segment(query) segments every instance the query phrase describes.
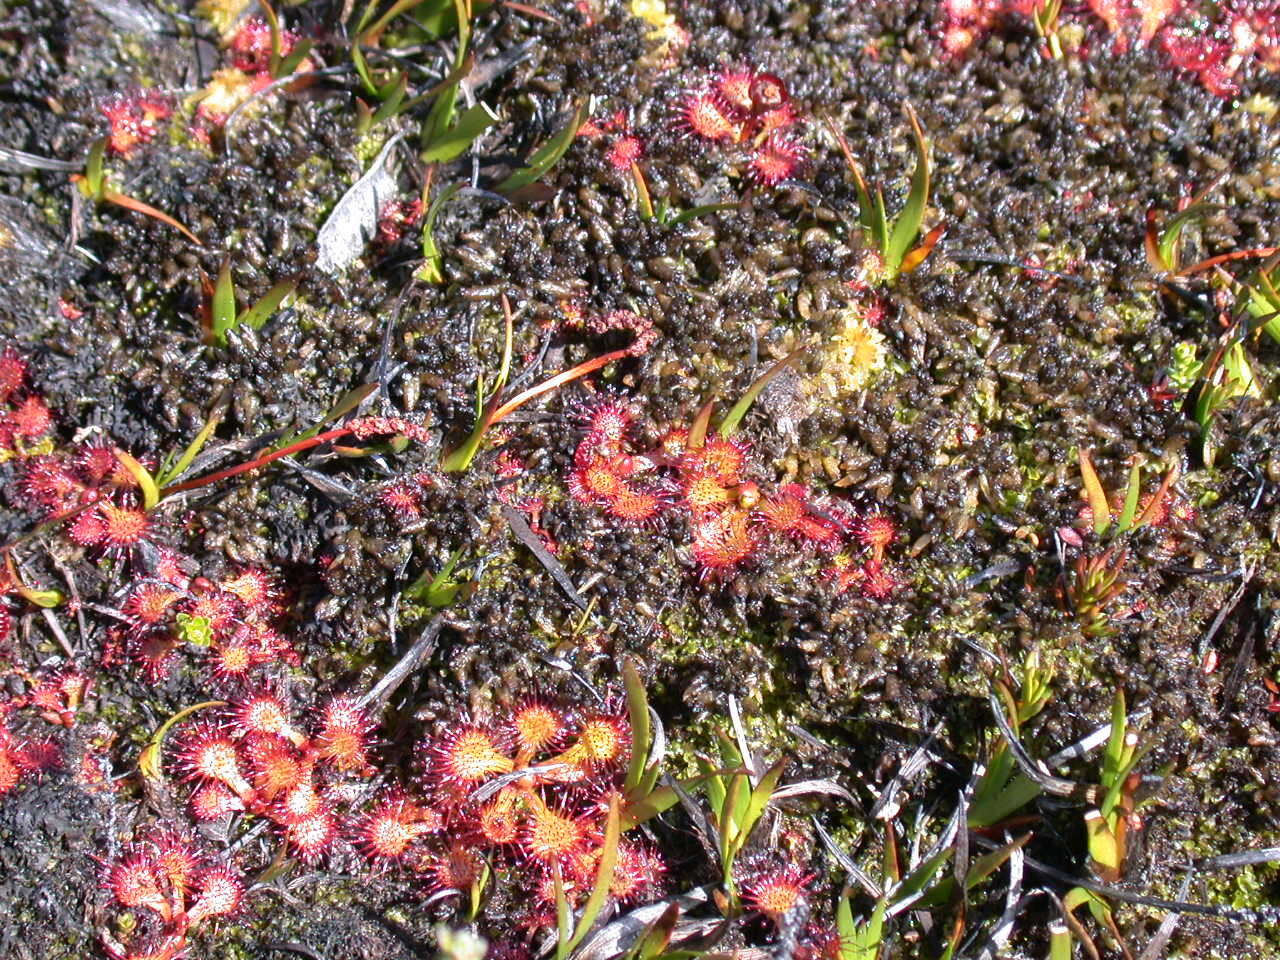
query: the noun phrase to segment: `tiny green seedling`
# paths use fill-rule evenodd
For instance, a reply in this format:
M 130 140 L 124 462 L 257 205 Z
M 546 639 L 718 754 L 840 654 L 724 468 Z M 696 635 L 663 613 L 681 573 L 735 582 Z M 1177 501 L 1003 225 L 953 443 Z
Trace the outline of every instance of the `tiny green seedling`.
M 465 550 L 460 547 L 452 553 L 445 565 L 435 575 L 426 570 L 411 584 L 403 590 L 402 594 L 406 599 L 425 604 L 431 608 L 442 609 L 453 605 L 460 597 L 464 598 L 473 593 L 477 585 L 474 580 L 459 580 L 454 578 L 454 572 Z
M 1183 271 L 1182 254 L 1182 238 L 1187 227 L 1202 222 L 1206 216 L 1218 208 L 1206 202 L 1205 197 L 1220 184 L 1226 176 L 1222 175 L 1214 179 L 1188 201 L 1186 205 L 1170 217 L 1161 225 L 1159 212 L 1153 207 L 1146 212 L 1146 228 L 1144 240 L 1144 248 L 1149 265 L 1158 274 L 1178 274 Z

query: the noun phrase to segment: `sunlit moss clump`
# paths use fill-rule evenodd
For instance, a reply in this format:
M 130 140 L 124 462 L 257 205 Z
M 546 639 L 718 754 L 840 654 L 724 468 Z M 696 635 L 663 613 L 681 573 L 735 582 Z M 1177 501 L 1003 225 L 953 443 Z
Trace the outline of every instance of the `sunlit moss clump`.
M 846 308 L 839 316 L 837 327 L 822 356 L 822 367 L 819 381 L 824 389 L 833 397 L 864 389 L 886 365 L 885 337 L 868 322 L 864 314 L 856 307 Z
M 196 6 L 196 13 L 209 22 L 225 39 L 229 39 L 242 15 L 249 5 L 248 0 L 201 0 Z
M 633 15 L 642 19 L 660 30 L 667 28 L 674 22 L 674 16 L 669 13 L 663 0 L 632 0 L 631 11 Z

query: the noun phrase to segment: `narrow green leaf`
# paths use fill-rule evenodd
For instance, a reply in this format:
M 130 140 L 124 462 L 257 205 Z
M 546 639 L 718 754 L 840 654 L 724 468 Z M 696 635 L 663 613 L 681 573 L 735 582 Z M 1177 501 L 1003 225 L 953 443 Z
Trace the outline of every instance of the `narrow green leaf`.
M 740 209 L 740 202 L 725 202 L 700 205 L 686 210 L 672 217 L 666 224 L 673 227 L 682 225 L 698 217 L 717 212 Z
M 380 99 L 381 88 L 373 81 L 365 56 L 362 51 L 360 42 L 358 38 L 351 45 L 352 60 L 358 77 L 366 93 Z
M 708 401 L 699 411 L 690 428 L 687 443 L 690 449 L 699 449 L 704 445 L 706 436 L 715 407 L 715 401 Z
M 200 240 L 187 228 L 173 217 L 154 207 L 132 197 L 104 187 L 97 196 L 100 200 L 149 217 L 176 229 L 198 246 L 203 246 Z
M 870 917 L 862 924 L 857 924 L 853 917 L 849 894 L 846 890 L 841 897 L 836 910 L 837 933 L 839 934 L 839 960 L 874 960 L 878 957 L 883 939 L 883 928 L 887 904 L 883 899 L 878 901 Z
M 1124 748 L 1124 738 L 1127 727 L 1127 715 L 1123 689 L 1117 688 L 1113 702 L 1111 713 L 1111 730 L 1103 755 L 1103 765 L 1101 781 L 1104 786 L 1110 788 L 1121 765 L 1121 758 Z
M 679 904 L 671 903 L 658 918 L 649 925 L 624 956 L 623 960 L 654 960 L 660 956 L 669 944 L 676 924 L 680 915 Z
M 462 75 L 458 75 L 458 79 L 444 88 L 433 104 L 423 128 L 421 143 L 424 149 L 428 149 L 445 138 L 449 130 L 455 126 L 457 96 Z M 467 61 L 470 32 L 467 0 L 451 0 L 458 19 L 459 38 L 457 43 L 454 63 L 455 69 Z
M 1211 205 L 1204 203 L 1194 203 L 1171 217 L 1160 234 L 1157 246 L 1158 254 L 1165 270 L 1176 272 L 1179 266 L 1177 247 L 1184 229 L 1192 223 L 1200 221 L 1212 209 Z
M 507 296 L 504 292 L 501 296 L 504 325 L 504 342 L 498 375 L 495 381 L 490 402 L 496 402 L 507 384 L 509 379 L 513 356 L 514 319 Z
M 990 852 L 972 861 L 965 879 L 967 889 L 971 890 L 989 877 L 1005 863 L 1015 850 L 1025 845 L 1032 837 L 1032 833 L 1027 833 L 997 849 Z
M 873 202 L 869 187 L 860 166 L 849 156 L 848 160 L 850 169 L 853 174 L 858 195 L 859 209 L 859 222 L 863 232 L 872 238 L 878 250 L 883 251 L 881 239 L 877 234 L 877 224 Z
M 200 431 L 183 452 L 176 464 L 158 474 L 155 479 L 156 485 L 161 488 L 168 486 L 184 473 L 204 447 L 221 421 L 225 407 L 220 405 L 207 419 Z
M 610 798 L 599 862 L 595 883 L 582 912 L 573 935 L 567 944 L 558 943 L 557 956 L 562 959 L 570 955 L 590 930 L 608 898 L 618 857 L 618 848 L 621 830 L 618 799 L 615 793 Z
M 882 900 L 877 903 L 867 922 L 859 932 L 858 944 L 862 954 L 861 960 L 876 960 L 880 953 L 884 937 L 884 924 L 888 905 L 886 901 Z
M 281 37 L 281 31 L 278 17 L 271 3 L 266 0 L 260 0 L 260 5 L 268 22 L 270 33 L 270 40 L 271 52 L 269 57 L 268 70 L 270 75 L 273 79 L 279 76 L 277 72 L 280 63 L 282 46 Z
M 886 265 L 895 275 L 901 267 L 906 253 L 914 244 L 919 233 L 928 199 L 930 187 L 930 164 L 928 154 L 928 144 L 916 114 L 910 104 L 906 104 L 906 109 L 911 126 L 916 152 L 916 166 L 906 204 L 896 220 L 884 251 Z
M 274 79 L 279 79 L 293 75 L 309 54 L 314 45 L 312 39 L 301 39 L 294 47 L 288 56 L 281 60 L 276 70 L 272 75 Z
M 89 149 L 86 162 L 85 180 L 91 197 L 100 198 L 103 192 L 105 177 L 104 159 L 107 139 L 103 137 L 93 142 Z
M 624 832 L 634 828 L 672 807 L 679 801 L 679 792 L 672 787 L 665 786 L 647 789 L 641 793 L 639 799 L 627 801 L 621 811 L 622 828 Z M 709 784 L 718 779 L 719 771 L 713 770 L 679 781 L 679 788 L 687 793 L 705 783 Z M 712 809 L 719 809 L 713 802 Z
M 269 289 L 258 302 L 242 311 L 235 321 L 234 326 L 244 325 L 252 329 L 260 329 L 286 298 L 292 294 L 297 288 L 297 280 L 286 280 L 279 282 Z
M 882 189 L 878 185 L 875 189 L 873 204 L 873 229 L 872 233 L 877 251 L 882 255 L 888 266 L 888 257 L 887 253 L 890 233 L 888 217 Z
M 706 791 L 710 807 L 717 818 L 724 806 L 728 791 L 728 783 L 727 776 L 716 775 L 715 771 L 720 768 L 705 758 L 699 757 L 699 765 L 704 775 L 708 777 Z
M 639 786 L 644 775 L 649 752 L 651 735 L 649 711 L 646 691 L 633 660 L 629 657 L 624 659 L 622 673 L 631 730 L 631 755 L 623 787 L 624 794 L 628 795 Z
M 1094 532 L 1099 536 L 1104 535 L 1110 525 L 1110 506 L 1106 491 L 1093 467 L 1089 451 L 1081 447 L 1078 452 L 1078 459 L 1086 500 L 1090 507 Z
M 401 592 L 404 597 L 417 602 L 424 602 L 434 608 L 443 608 L 449 606 L 455 600 L 458 593 L 465 584 L 453 581 L 452 575 L 464 552 L 465 547 L 459 547 L 450 556 L 446 563 L 439 572 L 432 576 L 426 571 Z
M 584 101 L 577 108 L 567 124 L 531 157 L 528 165 L 514 172 L 495 187 L 498 192 L 509 194 L 541 179 L 559 160 L 571 145 L 579 129 L 586 120 L 588 112 L 588 103 Z
M 725 801 L 717 816 L 717 826 L 722 836 L 723 846 L 726 852 L 736 849 L 738 837 L 742 836 L 740 825 L 751 796 L 750 779 L 745 771 L 733 773 L 728 779 L 725 795 Z
M 727 415 L 719 428 L 720 437 L 728 438 L 735 433 L 752 405 L 769 383 L 804 352 L 804 348 L 800 347 L 778 361 L 755 380 Z
M 772 798 L 786 765 L 786 759 L 781 759 L 773 764 L 760 779 L 751 792 L 742 821 L 742 834 L 744 838 L 749 834 L 764 812 Z
M 655 220 L 654 207 L 646 179 L 639 164 L 633 161 L 630 170 L 632 182 L 635 189 L 639 215 L 645 220 Z
M 160 499 L 159 488 L 154 478 L 148 470 L 131 455 L 119 448 L 114 448 L 115 455 L 137 482 L 143 494 L 143 504 L 144 510 L 149 512 L 157 505 Z
M 227 332 L 235 327 L 236 319 L 236 294 L 229 257 L 223 261 L 215 286 L 211 305 L 212 333 L 214 341 L 218 346 L 225 346 L 227 342 Z
M 456 122 L 440 136 L 432 140 L 421 156 L 424 163 L 437 163 L 448 162 L 465 152 L 477 138 L 499 118 L 485 103 L 480 102 L 458 116 Z
M 452 10 L 452 0 L 397 0 L 377 21 L 366 29 L 358 30 L 358 39 L 364 40 L 377 41 L 382 33 L 394 18 L 428 2 L 430 7 L 424 12 L 426 17 L 439 16 L 440 10 Z M 368 18 L 374 5 L 372 2 L 361 21 Z
M 948 846 L 921 864 L 904 879 L 894 892 L 894 902 L 901 902 L 925 890 L 941 868 L 951 858 L 954 847 Z
M 989 827 L 999 823 L 1040 795 L 1042 789 L 1020 772 L 1015 774 L 1002 763 L 1002 770 L 989 780 L 985 775 L 979 785 L 979 789 L 968 809 L 968 827 L 973 828 Z M 999 756 L 1012 764 L 1012 755 L 1006 748 Z M 993 770 L 990 766 L 987 774 L 992 774 Z
M 226 705 L 226 701 L 206 701 L 189 706 L 177 712 L 163 723 L 153 735 L 139 757 L 138 765 L 140 773 L 149 781 L 163 780 L 162 755 L 163 742 L 169 731 L 174 725 L 193 713 L 207 708 Z
M 1134 521 L 1137 514 L 1140 495 L 1141 481 L 1140 468 L 1135 457 L 1135 461 L 1131 464 L 1124 503 L 1117 521 L 1117 532 L 1122 534 L 1134 528 Z
M 433 232 L 436 218 L 443 207 L 462 187 L 461 183 L 451 185 L 440 192 L 430 206 L 423 224 L 423 253 L 425 262 L 418 272 L 419 279 L 433 283 L 442 283 L 444 279 L 442 268 L 442 255 L 435 242 Z
M 62 594 L 56 590 L 40 590 L 28 586 L 20 575 L 11 551 L 5 551 L 4 559 L 9 581 L 21 596 L 33 605 L 43 608 L 53 608 L 62 602 Z
M 391 87 L 378 109 L 372 116 L 370 126 L 375 125 L 398 115 L 404 103 L 408 82 L 407 74 L 401 70 L 391 83 Z

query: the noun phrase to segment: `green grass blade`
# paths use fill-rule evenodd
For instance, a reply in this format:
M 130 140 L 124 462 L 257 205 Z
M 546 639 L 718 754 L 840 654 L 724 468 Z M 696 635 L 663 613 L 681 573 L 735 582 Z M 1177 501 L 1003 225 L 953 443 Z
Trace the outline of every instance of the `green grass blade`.
M 352 61 L 357 75 L 366 93 L 372 96 L 380 98 L 380 88 L 373 80 L 365 57 L 361 49 L 360 43 L 358 39 L 351 46 Z
M 872 213 L 873 220 L 872 235 L 877 252 L 881 254 L 887 265 L 889 260 L 887 254 L 890 232 L 886 208 L 882 189 L 877 185 L 873 198 Z
M 105 137 L 93 142 L 89 149 L 86 164 L 85 180 L 91 197 L 96 198 L 101 197 L 105 180 L 105 173 L 104 160 L 107 141 Z
M 648 758 L 651 736 L 649 710 L 646 691 L 633 660 L 627 657 L 623 664 L 622 674 L 632 735 L 631 740 L 631 756 L 623 787 L 624 794 L 629 794 L 640 785 Z
M 407 91 L 408 78 L 406 72 L 400 72 L 391 83 L 391 88 L 376 112 L 372 115 L 370 126 L 378 124 L 399 114 L 405 105 L 405 95 Z
M 444 279 L 442 268 L 442 255 L 434 240 L 433 230 L 436 218 L 443 207 L 461 188 L 463 184 L 459 183 L 450 185 L 439 193 L 429 208 L 423 224 L 422 245 L 425 262 L 418 272 L 418 278 L 431 283 L 442 283 Z
M 155 479 L 157 486 L 161 488 L 168 486 L 185 472 L 206 444 L 221 420 L 225 407 L 221 407 L 208 418 L 200 431 L 183 452 L 176 464 L 158 474 Z
M 157 505 L 160 499 L 159 487 L 150 472 L 137 460 L 130 454 L 119 448 L 115 448 L 114 452 L 120 462 L 136 480 L 143 494 L 143 506 L 145 511 L 150 511 Z
M 583 909 L 574 933 L 561 954 L 558 945 L 557 956 L 568 957 L 590 930 L 608 898 L 618 857 L 618 848 L 620 837 L 620 815 L 617 797 L 615 793 L 610 799 L 599 863 L 594 886 Z
M 1087 502 L 1092 513 L 1092 522 L 1095 535 L 1104 535 L 1110 525 L 1110 504 L 1105 490 L 1092 464 L 1089 451 L 1082 448 L 1078 452 L 1078 460 Z
M 895 902 L 901 902 L 925 891 L 942 866 L 952 857 L 954 847 L 948 846 L 925 861 L 907 876 L 895 890 L 894 895 Z
M 272 75 L 275 80 L 293 75 L 309 54 L 314 45 L 310 39 L 304 39 L 297 43 L 289 55 L 281 60 L 276 71 Z
M 719 428 L 720 436 L 726 438 L 736 432 L 745 416 L 754 402 L 769 383 L 804 352 L 804 347 L 795 350 L 772 365 L 766 372 L 756 379 L 727 415 Z
M 1127 726 L 1127 718 L 1125 700 L 1122 689 L 1117 689 L 1113 702 L 1111 713 L 1111 731 L 1103 754 L 1102 784 L 1108 788 L 1114 783 L 1117 772 L 1121 766 L 1124 749 L 1124 737 Z
M 229 259 L 224 259 L 214 290 L 211 306 L 212 332 L 214 342 L 221 347 L 226 345 L 228 331 L 234 328 L 236 321 L 236 297 Z
M 672 227 L 681 225 L 701 216 L 712 213 L 729 210 L 735 210 L 740 208 L 740 202 L 725 202 L 700 205 L 681 212 L 670 219 L 667 224 Z
M 749 834 L 764 812 L 773 796 L 786 765 L 786 760 L 782 759 L 774 763 L 764 774 L 751 792 L 741 820 L 741 832 L 744 839 Z
M 1117 521 L 1117 532 L 1124 533 L 1134 528 L 1139 503 L 1141 482 L 1140 468 L 1135 459 L 1130 469 L 1124 504 Z
M 886 266 L 895 274 L 901 266 L 904 258 L 919 234 L 929 196 L 930 184 L 930 164 L 928 154 L 928 144 L 914 109 L 907 103 L 906 108 L 911 125 L 916 152 L 916 166 L 906 204 L 895 222 L 884 251 Z
M 276 284 L 256 303 L 251 307 L 245 309 L 235 321 L 235 326 L 245 325 L 252 329 L 260 329 L 286 298 L 292 294 L 297 288 L 297 280 L 286 280 Z
M 966 888 L 971 890 L 989 877 L 1005 863 L 1016 849 L 1024 846 L 1032 837 L 1032 833 L 1026 833 L 1001 847 L 973 860 L 965 877 Z
M 690 449 L 700 449 L 705 443 L 706 436 L 710 425 L 710 420 L 715 408 L 715 400 L 707 402 L 699 411 L 690 428 L 687 444 Z
M 496 190 L 501 193 L 512 193 L 541 179 L 559 160 L 569 148 L 588 115 L 588 102 L 580 103 L 568 123 L 531 157 L 529 164 L 513 173 L 496 186 Z
M 671 903 L 659 917 L 649 925 L 624 956 L 622 960 L 654 960 L 663 954 L 670 941 L 680 914 L 679 904 Z
M 459 115 L 453 125 L 432 140 L 421 156 L 424 163 L 438 163 L 447 162 L 456 158 L 468 149 L 476 139 L 499 118 L 485 103 L 480 102 Z

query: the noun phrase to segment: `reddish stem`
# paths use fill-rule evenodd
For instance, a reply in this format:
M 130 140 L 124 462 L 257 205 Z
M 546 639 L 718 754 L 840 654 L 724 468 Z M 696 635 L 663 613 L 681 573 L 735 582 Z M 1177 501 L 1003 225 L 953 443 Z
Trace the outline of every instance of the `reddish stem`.
M 297 441 L 277 450 L 271 451 L 250 461 L 181 483 L 165 487 L 160 494 L 161 501 L 173 494 L 209 485 L 265 465 L 276 460 L 339 438 L 353 432 L 350 427 L 342 427 L 323 432 L 308 438 Z

